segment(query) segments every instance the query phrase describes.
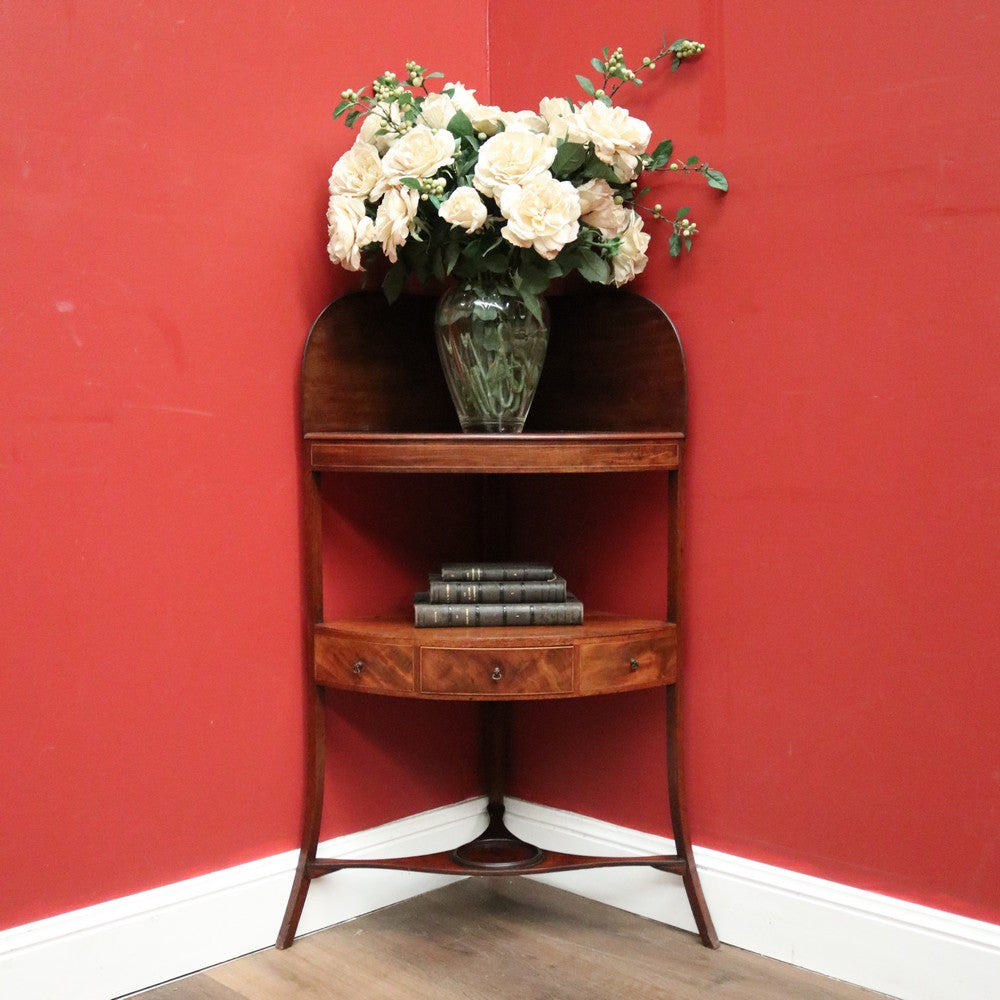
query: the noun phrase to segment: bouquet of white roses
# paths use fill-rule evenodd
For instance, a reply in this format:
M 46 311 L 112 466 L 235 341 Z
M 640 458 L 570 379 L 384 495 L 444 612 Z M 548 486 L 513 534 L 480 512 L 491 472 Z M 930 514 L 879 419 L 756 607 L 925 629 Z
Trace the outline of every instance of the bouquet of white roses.
M 653 147 L 650 126 L 612 102 L 621 86 L 643 82 L 627 67 L 620 48 L 591 61 L 602 80 L 597 86 L 585 75 L 576 78 L 589 99 L 577 104 L 567 98 L 544 98 L 536 111 L 509 111 L 477 102 L 474 91 L 454 82 L 433 93 L 427 83 L 443 76 L 411 61 L 404 82 L 388 71 L 373 81 L 371 92 L 346 90 L 334 113 L 352 127 L 361 120 L 358 141 L 335 163 L 329 180 L 328 251 L 332 261 L 351 271 L 363 270 L 368 259 L 382 255 L 390 264 L 382 285 L 389 300 L 397 297 L 410 273 L 422 281 L 455 277 L 466 281 L 490 276 L 520 296 L 533 314 L 539 314 L 538 298 L 553 280 L 576 272 L 589 282 L 622 285 L 646 268 L 649 239 L 642 213 L 668 224 L 671 256 L 688 249 L 697 230 L 687 207 L 665 217 L 661 205 L 644 205 L 643 173 L 654 171 L 698 172 L 717 190 L 728 190 L 727 178 L 696 156 L 674 161 L 672 141 L 664 139 Z M 643 71 L 652 70 L 660 59 L 670 58 L 673 69 L 703 50 L 703 44 L 683 38 L 642 60 Z

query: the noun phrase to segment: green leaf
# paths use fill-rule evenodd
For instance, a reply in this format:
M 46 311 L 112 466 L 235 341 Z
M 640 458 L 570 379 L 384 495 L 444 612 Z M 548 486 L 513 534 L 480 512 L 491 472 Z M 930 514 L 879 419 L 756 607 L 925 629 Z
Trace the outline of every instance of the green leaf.
M 333 118 L 335 119 L 340 117 L 346 110 L 352 106 L 353 102 L 345 100 L 338 104 L 333 113 Z
M 577 75 L 576 78 L 581 87 L 589 96 L 594 97 L 596 96 L 595 87 L 590 79 L 581 75 Z
M 424 80 L 439 78 L 444 78 L 444 73 L 437 71 L 431 73 L 422 75 Z
M 357 120 L 365 112 L 362 110 L 355 110 L 350 113 L 345 120 L 345 123 L 348 128 L 352 128 Z
M 498 318 L 499 313 L 496 307 L 484 304 L 478 301 L 473 304 L 473 313 L 474 317 L 484 322 L 493 322 Z
M 727 178 L 719 171 L 714 169 L 706 168 L 705 175 L 709 186 L 716 189 L 724 192 L 728 191 L 729 187 Z
M 482 346 L 487 351 L 500 351 L 503 347 L 503 339 L 500 328 L 492 321 L 484 325 L 482 337 Z M 487 376 L 488 383 L 499 384 L 499 372 L 490 372 Z
M 578 269 L 580 261 L 580 254 L 583 247 L 581 241 L 577 240 L 563 248 L 557 255 L 551 263 L 553 270 L 552 278 L 565 276 Z
M 700 157 L 696 155 L 691 155 L 686 161 L 686 165 L 691 166 L 696 165 L 700 163 Z
M 583 166 L 587 159 L 588 151 L 585 145 L 572 142 L 564 142 L 558 149 L 551 167 L 551 173 L 558 178 L 566 178 Z
M 610 183 L 615 184 L 620 183 L 619 179 L 610 165 L 603 162 L 593 155 L 586 164 L 583 171 L 585 177 L 593 179 L 595 178 L 607 180 Z
M 681 250 L 681 236 L 677 233 L 673 233 L 669 239 L 669 252 L 672 257 L 679 257 Z
M 673 144 L 671 139 L 665 139 L 658 144 L 650 155 L 651 159 L 650 165 L 652 169 L 660 169 L 668 163 L 673 152 Z
M 595 251 L 583 248 L 580 252 L 579 262 L 577 269 L 583 278 L 589 282 L 606 284 L 610 276 L 610 264 Z
M 552 279 L 560 273 L 557 265 L 543 258 L 533 249 L 524 249 L 520 252 L 515 276 L 518 289 L 535 294 L 539 294 L 547 288 Z
M 542 323 L 543 321 L 540 302 L 538 296 L 522 288 L 520 291 L 521 298 L 528 310 L 538 323 Z
M 476 131 L 471 121 L 465 112 L 458 110 L 449 121 L 447 127 L 448 131 L 457 136 L 474 139 L 476 138 Z
M 401 184 L 409 188 L 419 190 L 421 186 L 420 180 L 412 177 L 404 177 L 399 180 Z
M 689 206 L 685 206 L 680 208 L 676 214 L 675 221 L 679 221 L 684 218 L 689 214 L 691 210 Z
M 507 262 L 505 256 L 500 254 L 494 254 L 485 256 L 475 264 L 477 269 L 483 271 L 496 274 L 503 274 L 507 269 Z
M 691 237 L 684 237 L 684 245 L 687 251 L 687 252 L 691 252 L 692 246 L 692 241 Z
M 606 73 L 606 64 L 599 59 L 595 57 L 591 60 L 591 64 L 597 72 L 603 75 Z
M 404 288 L 407 275 L 407 268 L 402 262 L 398 262 L 389 268 L 382 283 L 382 290 L 386 299 L 390 304 L 396 301 Z
M 431 269 L 434 277 L 439 281 L 443 281 L 447 275 L 445 263 L 443 256 L 441 252 L 435 252 L 431 254 Z
M 453 271 L 459 258 L 461 251 L 461 244 L 457 242 L 452 242 L 447 246 L 445 254 L 445 270 L 447 275 L 450 275 Z

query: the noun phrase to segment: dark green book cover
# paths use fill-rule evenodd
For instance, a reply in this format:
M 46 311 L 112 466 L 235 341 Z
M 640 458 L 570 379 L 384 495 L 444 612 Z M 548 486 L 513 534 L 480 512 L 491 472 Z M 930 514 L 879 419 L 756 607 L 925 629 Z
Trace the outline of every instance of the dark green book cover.
M 428 593 L 416 593 L 414 603 L 415 627 L 483 627 L 545 625 L 579 625 L 583 623 L 583 604 L 569 593 L 565 602 L 543 602 L 508 604 L 459 603 L 449 604 L 435 604 L 430 602 Z

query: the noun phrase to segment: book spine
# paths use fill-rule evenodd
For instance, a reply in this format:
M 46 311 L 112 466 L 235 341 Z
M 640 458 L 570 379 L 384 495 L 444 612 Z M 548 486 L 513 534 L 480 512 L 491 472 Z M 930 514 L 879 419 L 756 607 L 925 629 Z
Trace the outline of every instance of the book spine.
M 429 582 L 429 603 L 438 604 L 458 603 L 511 604 L 543 602 L 565 602 L 567 595 L 566 579 L 554 576 L 548 580 L 494 581 L 481 581 L 477 582 L 446 580 L 439 575 L 431 575 Z
M 430 604 L 426 594 L 417 594 L 414 605 L 415 627 L 474 627 L 548 625 L 577 625 L 583 623 L 583 605 L 569 594 L 567 601 L 559 603 L 494 604 Z
M 552 566 L 538 563 L 451 563 L 442 566 L 441 576 L 443 580 L 460 581 L 535 581 L 551 579 L 555 574 Z

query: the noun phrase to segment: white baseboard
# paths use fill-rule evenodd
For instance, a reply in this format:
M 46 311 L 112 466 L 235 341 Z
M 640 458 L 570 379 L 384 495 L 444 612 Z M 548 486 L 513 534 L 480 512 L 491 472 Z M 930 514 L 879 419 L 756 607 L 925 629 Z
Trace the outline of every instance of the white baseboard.
M 274 944 L 292 883 L 298 852 L 293 851 L 0 932 L 0 997 L 21 1000 L 110 1000 Z M 485 825 L 485 797 L 434 810 L 321 844 L 320 856 L 407 856 L 455 846 L 475 836 Z M 299 926 L 300 934 L 338 923 L 454 881 L 451 877 L 377 870 L 350 870 L 312 883 Z
M 1000 927 L 698 847 L 694 848 L 708 903 L 721 941 L 904 1000 L 982 1000 L 996 995 L 1000 976 Z M 298 852 L 287 853 L 0 932 L 0 996 L 28 1000 L 110 1000 L 274 944 L 291 883 Z M 509 798 L 506 817 L 513 832 L 548 849 L 609 855 L 672 853 L 670 840 L 563 811 Z M 326 842 L 320 852 L 329 856 L 389 856 L 429 852 L 454 846 L 474 836 L 485 825 L 485 799 L 475 799 Z M 688 930 L 695 930 L 680 878 L 646 867 L 561 873 L 537 878 L 578 894 Z M 312 884 L 299 928 L 302 934 L 346 920 L 449 883 L 449 877 L 364 869 L 341 872 Z
M 695 846 L 695 855 L 704 892 L 722 942 L 904 1000 L 983 1000 L 1000 995 L 1000 926 L 975 920 Z M 613 855 L 673 853 L 672 841 L 564 811 L 509 798 L 505 817 L 511 830 L 528 841 L 554 850 Z M 647 868 L 603 869 L 539 876 L 540 880 L 623 909 L 693 931 L 695 927 L 680 878 Z

